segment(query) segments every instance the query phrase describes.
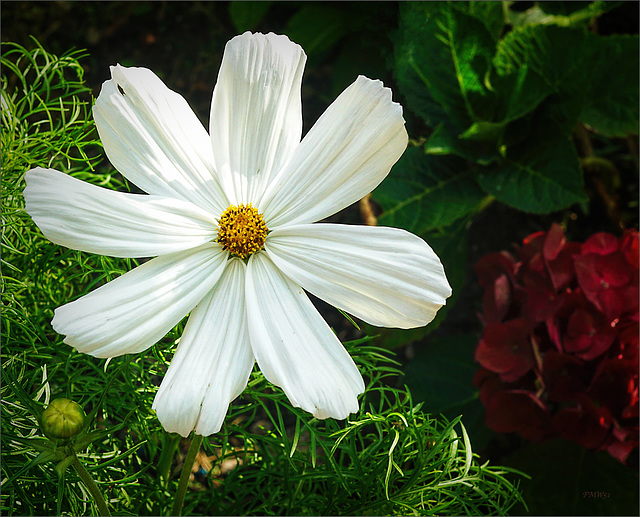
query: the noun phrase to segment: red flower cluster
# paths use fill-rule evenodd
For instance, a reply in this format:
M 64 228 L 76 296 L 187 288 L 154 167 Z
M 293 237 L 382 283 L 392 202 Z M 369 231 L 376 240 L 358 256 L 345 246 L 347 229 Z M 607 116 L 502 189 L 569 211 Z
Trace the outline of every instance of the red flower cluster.
M 538 441 L 558 435 L 590 449 L 605 450 L 623 463 L 638 445 L 638 384 L 639 338 L 638 311 L 639 301 L 638 274 L 639 248 L 637 231 L 627 231 L 621 239 L 607 233 L 596 233 L 583 244 L 566 241 L 562 228 L 555 223 L 548 232 L 538 232 L 525 238 L 515 257 L 507 252 L 488 254 L 474 266 L 481 286 L 485 289 L 483 300 L 484 333 L 476 349 L 475 358 L 482 366 L 474 380 L 486 409 L 486 425 L 499 432 L 515 432 L 529 440 Z

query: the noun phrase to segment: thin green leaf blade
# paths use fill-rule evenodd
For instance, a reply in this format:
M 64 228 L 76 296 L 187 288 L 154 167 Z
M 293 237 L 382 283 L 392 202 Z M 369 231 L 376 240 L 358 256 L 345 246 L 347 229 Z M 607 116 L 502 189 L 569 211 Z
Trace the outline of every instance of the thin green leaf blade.
M 379 218 L 379 224 L 403 228 L 417 234 L 421 234 L 447 226 L 474 211 L 482 201 L 485 196 L 477 184 L 472 173 L 463 161 L 452 157 L 426 156 L 422 149 L 413 147 L 408 149 L 382 184 L 373 192 L 372 197 L 381 205 L 383 212 Z

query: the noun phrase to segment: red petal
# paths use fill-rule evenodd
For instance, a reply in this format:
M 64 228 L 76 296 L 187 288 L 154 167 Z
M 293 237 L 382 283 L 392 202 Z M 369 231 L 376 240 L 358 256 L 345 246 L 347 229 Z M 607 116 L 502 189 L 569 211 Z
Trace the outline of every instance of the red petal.
M 596 415 L 578 408 L 566 408 L 560 410 L 552 419 L 553 426 L 561 437 L 575 442 L 588 449 L 594 449 L 600 446 L 608 435 L 609 430 L 606 419 L 603 420 Z
M 638 301 L 639 291 L 637 286 L 627 286 L 629 287 L 607 289 L 595 295 L 603 313 L 609 322 L 626 314 L 632 316 L 638 314 Z
M 591 360 L 605 352 L 613 343 L 617 336 L 617 332 L 609 325 L 607 320 L 598 312 L 584 308 L 579 308 L 573 312 L 568 322 L 566 333 L 563 340 L 563 347 L 566 352 L 575 354 L 585 360 Z
M 553 223 L 545 238 L 543 248 L 543 255 L 546 261 L 554 261 L 564 246 L 566 239 L 562 228 L 558 223 Z
M 552 350 L 546 353 L 544 357 L 542 373 L 548 398 L 549 401 L 560 402 L 566 402 L 575 400 L 577 394 L 586 391 L 590 377 L 589 372 L 582 361 L 566 354 L 559 353 Z
M 523 239 L 523 243 L 526 247 L 530 245 L 535 246 L 542 245 L 546 232 L 542 231 L 538 231 L 529 235 Z
M 626 463 L 627 460 L 631 452 L 638 446 L 637 442 L 635 443 L 631 442 L 629 443 L 625 443 L 617 441 L 614 441 L 608 446 L 607 451 L 611 456 L 615 458 L 622 463 Z
M 556 347 L 557 351 L 561 352 L 563 351 L 562 342 L 560 331 L 556 323 L 555 318 L 548 318 L 545 323 L 546 323 L 547 332 L 551 341 Z
M 598 264 L 599 271 L 602 277 L 602 281 L 609 286 L 616 287 L 626 286 L 632 280 L 632 269 L 622 253 L 617 252 L 603 257 L 599 257 Z
M 555 260 L 548 262 L 548 269 L 553 285 L 556 290 L 562 289 L 572 282 L 575 276 L 575 258 L 580 255 L 581 246 L 579 243 L 569 242 L 564 247 Z
M 598 269 L 598 262 L 599 256 L 594 254 L 582 255 L 575 259 L 575 266 L 578 282 L 585 294 L 599 291 L 602 287 L 602 277 Z
M 513 279 L 515 268 L 515 260 L 511 255 L 506 252 L 498 252 L 485 255 L 476 262 L 474 269 L 478 277 L 479 284 L 486 289 L 491 288 L 496 279 L 506 274 L 509 278 Z
M 554 290 L 550 288 L 545 282 L 539 282 L 538 283 L 529 285 L 526 289 L 527 299 L 522 311 L 524 316 L 529 319 L 536 322 L 542 322 L 553 316 L 561 305 L 561 299 L 557 298 Z
M 489 428 L 502 433 L 516 432 L 528 440 L 539 441 L 554 435 L 548 408 L 530 392 L 517 390 L 501 391 L 494 394 L 489 401 L 486 407 L 485 423 Z
M 510 382 L 515 381 L 534 366 L 534 358 L 528 338 L 531 328 L 523 318 L 517 318 L 503 323 L 489 323 L 485 328 L 482 339 L 476 349 L 475 358 L 481 365 L 491 371 L 501 374 L 502 381 Z
M 618 239 L 612 234 L 604 232 L 600 232 L 593 235 L 584 242 L 582 249 L 583 254 L 595 253 L 601 255 L 606 255 L 617 251 L 619 247 Z
M 629 264 L 637 271 L 639 263 L 639 235 L 637 230 L 627 230 L 621 240 L 620 245 L 620 249 Z
M 634 398 L 634 391 L 638 385 L 638 364 L 624 360 L 619 360 L 616 358 L 603 361 L 596 372 L 588 392 L 590 398 L 601 407 L 606 407 L 614 417 L 619 418 L 624 408 L 629 406 Z
M 496 374 L 485 369 L 481 368 L 475 373 L 473 382 L 475 386 L 480 387 L 480 398 L 484 405 L 486 406 L 491 397 L 497 392 L 504 389 L 504 385 Z
M 485 322 L 499 322 L 503 320 L 507 314 L 510 308 L 512 300 L 511 289 L 511 283 L 506 275 L 503 274 L 495 280 L 495 283 L 485 291 L 483 298 L 483 305 Z

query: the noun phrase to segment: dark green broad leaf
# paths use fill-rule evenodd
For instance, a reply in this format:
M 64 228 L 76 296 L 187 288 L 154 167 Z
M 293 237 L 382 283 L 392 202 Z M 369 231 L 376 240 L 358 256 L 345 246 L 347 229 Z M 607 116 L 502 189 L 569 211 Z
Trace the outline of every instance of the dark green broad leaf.
M 475 180 L 473 172 L 469 170 L 465 162 L 454 157 L 427 156 L 421 148 L 413 147 L 408 149 L 394 167 L 391 173 L 379 187 L 371 195 L 381 206 L 383 211 L 378 224 L 403 228 L 417 234 L 423 234 L 429 231 L 447 226 L 477 209 L 479 205 L 486 196 Z
M 639 47 L 639 40 L 637 35 L 616 35 L 598 38 L 601 49 L 598 61 L 592 65 L 591 90 L 590 98 L 584 107 L 579 119 L 604 135 L 610 137 L 623 137 L 629 134 L 638 134 L 639 119 L 638 102 L 639 95 L 638 78 L 640 74 L 638 57 Z
M 508 70 L 500 69 L 493 73 L 489 80 L 493 88 L 498 94 L 495 106 L 494 119 L 496 124 L 505 125 L 534 111 L 553 91 L 541 75 L 526 63 Z
M 395 50 L 395 60 L 398 83 L 411 108 L 433 128 L 443 122 L 461 131 L 477 120 L 485 120 L 492 111 L 493 96 L 486 88 L 485 79 L 490 69 L 495 47 L 494 40 L 485 26 L 479 19 L 443 2 L 405 2 L 400 5 L 400 28 Z
M 589 451 L 574 443 L 558 439 L 539 444 L 529 444 L 503 460 L 506 465 L 519 469 L 531 476 L 531 480 L 524 480 L 521 484 L 523 495 L 531 515 L 627 515 L 637 516 L 639 512 L 638 470 L 623 465 L 606 453 Z M 514 508 L 514 514 L 526 515 L 524 508 Z
M 554 119 L 565 134 L 569 135 L 580 118 L 608 136 L 618 136 L 637 131 L 638 121 L 638 36 L 617 36 L 603 37 L 577 29 L 552 25 L 527 25 L 515 29 L 499 42 L 493 63 L 500 78 L 528 72 L 523 81 L 522 95 L 516 96 L 521 106 L 511 107 L 506 112 L 522 112 L 533 100 L 539 102 L 550 94 L 554 94 L 545 110 Z
M 515 73 L 523 67 L 533 70 L 541 77 L 549 91 L 564 96 L 565 100 L 582 103 L 589 90 L 589 80 L 594 71 L 592 67 L 597 37 L 580 30 L 550 25 L 527 25 L 515 29 L 504 37 L 498 45 L 496 54 L 493 62 L 500 76 Z
M 389 67 L 392 61 L 393 49 L 392 37 L 389 33 L 391 27 L 397 27 L 399 9 L 397 5 L 384 2 L 344 2 L 345 7 L 349 21 L 349 29 L 347 34 L 331 54 L 331 83 L 332 87 L 331 98 L 335 98 L 360 75 L 375 79 L 385 80 L 389 74 Z
M 441 308 L 436 317 L 426 328 L 428 333 L 434 330 L 443 321 L 454 306 L 466 281 L 468 249 L 468 241 L 467 228 L 473 214 L 470 214 L 458 220 L 453 224 L 438 232 L 427 233 L 424 238 L 441 260 L 449 283 L 452 289 L 452 295 L 446 302 L 445 306 Z
M 542 18 L 542 23 L 552 23 L 565 26 L 582 24 L 587 25 L 595 18 L 621 5 L 624 2 L 614 1 L 596 1 L 592 2 L 584 1 L 573 1 L 569 2 L 552 0 L 552 1 L 537 1 L 535 7 L 549 16 Z
M 539 1 L 535 4 L 542 12 L 553 15 L 564 16 L 568 16 L 576 12 L 582 11 L 586 9 L 589 9 L 592 4 L 605 3 L 603 2 L 575 1 L 570 2 L 546 1 Z
M 507 124 L 507 121 L 495 122 L 482 121 L 478 122 L 475 122 L 460 135 L 459 138 L 472 141 L 495 141 L 501 139 Z
M 346 37 L 337 54 L 332 61 L 331 85 L 332 84 L 331 98 L 335 98 L 347 87 L 356 80 L 360 74 L 373 79 L 379 79 L 384 78 L 387 72 L 385 62 L 381 55 L 380 46 L 372 48 L 364 43 L 359 35 L 350 35 Z M 357 62 L 357 67 L 353 65 Z
M 556 25 L 562 27 L 570 27 L 587 29 L 594 19 L 624 3 L 615 1 L 597 1 L 593 2 L 573 1 L 569 2 L 563 1 L 544 1 L 537 2 L 528 9 L 522 11 L 510 9 L 506 9 L 506 19 L 512 27 L 517 28 L 528 25 Z
M 519 67 L 507 70 L 503 69 L 493 70 L 487 82 L 496 94 L 494 105 L 493 120 L 481 120 L 473 123 L 458 135 L 459 147 L 464 145 L 461 141 L 488 142 L 493 142 L 493 151 L 503 155 L 502 148 L 521 141 L 528 134 L 516 129 L 522 126 L 521 119 L 531 115 L 545 100 L 554 91 L 537 72 L 526 64 Z M 481 164 L 486 163 L 486 158 L 481 154 L 476 155 L 476 161 Z M 486 147 L 480 151 L 487 152 Z
M 422 236 L 439 257 L 442 263 L 449 283 L 452 289 L 452 295 L 438 312 L 434 320 L 426 326 L 407 330 L 375 327 L 368 325 L 364 325 L 369 335 L 379 335 L 381 346 L 390 349 L 422 339 L 426 335 L 436 329 L 454 306 L 466 280 L 468 247 L 467 226 L 472 217 L 468 216 L 457 221 L 450 226 L 440 231 L 427 233 Z
M 243 2 L 229 2 L 229 13 L 231 21 L 238 33 L 242 33 L 248 30 L 254 30 L 266 14 L 273 2 L 269 1 L 247 1 Z
M 495 142 L 487 141 L 480 139 L 467 139 L 461 138 L 458 134 L 447 129 L 444 124 L 440 124 L 429 137 L 424 147 L 426 155 L 444 155 L 451 154 L 469 160 L 474 161 L 482 165 L 488 165 L 500 159 L 499 147 Z
M 459 3 L 422 2 L 401 4 L 401 28 L 396 46 L 396 68 L 399 84 L 408 101 L 408 107 L 420 115 L 431 126 L 436 128 L 425 149 L 431 154 L 452 154 L 484 164 L 497 160 L 503 153 L 502 147 L 513 144 L 515 133 L 509 128 L 510 123 L 533 112 L 554 90 L 540 74 L 526 62 L 527 56 L 521 56 L 517 64 L 509 63 L 503 55 L 512 51 L 500 41 L 496 68 L 492 65 L 496 57 L 496 42 L 503 31 L 504 15 L 501 4 L 481 2 Z
M 310 57 L 320 54 L 334 47 L 338 41 L 357 25 L 359 21 L 351 16 L 348 7 L 341 6 L 337 3 L 333 4 L 322 2 L 303 3 L 301 8 L 289 19 L 285 33 L 294 41 L 300 45 Z
M 479 367 L 474 360 L 474 352 L 478 339 L 478 335 L 462 334 L 435 339 L 428 343 L 405 368 L 405 377 L 401 380 L 409 387 L 415 402 L 424 401 L 423 410 L 434 415 L 442 414 L 449 419 L 462 415 L 462 420 L 472 439 L 475 448 L 482 448 L 493 434 L 484 424 L 484 407 L 479 398 L 479 390 L 473 384 L 473 378 Z
M 532 131 L 532 138 L 523 144 L 509 148 L 505 159 L 501 165 L 483 168 L 478 171 L 477 179 L 481 187 L 500 201 L 519 210 L 534 213 L 547 213 L 565 208 L 585 200 L 582 171 L 579 165 L 575 148 L 571 141 L 555 127 L 553 121 L 546 120 Z
M 504 29 L 505 21 L 505 10 L 502 2 L 480 1 L 468 1 L 466 2 L 454 2 L 452 6 L 481 21 L 491 36 L 493 40 L 497 42 L 500 38 Z

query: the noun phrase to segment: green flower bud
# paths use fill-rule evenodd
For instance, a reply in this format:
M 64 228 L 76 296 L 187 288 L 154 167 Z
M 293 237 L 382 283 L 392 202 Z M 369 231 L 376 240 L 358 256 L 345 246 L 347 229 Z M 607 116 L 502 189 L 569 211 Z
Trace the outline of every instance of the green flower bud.
M 42 428 L 45 435 L 51 439 L 67 439 L 77 434 L 82 428 L 86 417 L 84 411 L 77 403 L 65 398 L 60 398 L 52 401 L 42 414 Z

